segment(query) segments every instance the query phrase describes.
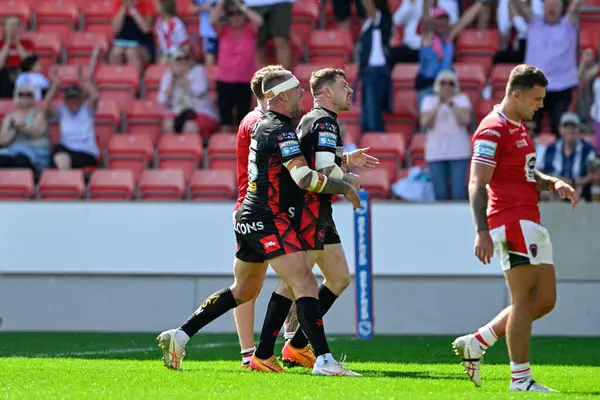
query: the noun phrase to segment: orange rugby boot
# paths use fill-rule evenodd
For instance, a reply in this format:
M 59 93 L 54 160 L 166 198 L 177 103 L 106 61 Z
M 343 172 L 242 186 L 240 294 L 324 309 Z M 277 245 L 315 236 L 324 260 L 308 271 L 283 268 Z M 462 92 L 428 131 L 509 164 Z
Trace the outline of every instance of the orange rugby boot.
M 286 372 L 280 364 L 278 360 L 274 355 L 267 359 L 266 360 L 260 359 L 253 355 L 250 361 L 250 369 L 254 371 L 267 372 L 282 373 Z
M 316 358 L 312 350 L 312 346 L 309 344 L 302 349 L 298 349 L 292 346 L 290 340 L 287 340 L 282 350 L 282 356 L 283 364 L 288 367 L 300 366 L 305 368 L 312 369 L 316 361 Z

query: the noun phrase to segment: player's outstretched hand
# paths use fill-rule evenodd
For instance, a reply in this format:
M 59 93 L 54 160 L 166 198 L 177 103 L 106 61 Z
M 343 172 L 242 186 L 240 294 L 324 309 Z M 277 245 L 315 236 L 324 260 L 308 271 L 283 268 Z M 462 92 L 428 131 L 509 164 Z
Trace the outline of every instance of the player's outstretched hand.
M 494 247 L 493 246 L 493 242 L 489 232 L 485 231 L 476 233 L 474 253 L 477 258 L 484 264 L 489 264 L 493 256 Z
M 379 165 L 379 160 L 376 158 L 366 153 L 370 148 L 366 148 L 358 149 L 348 153 L 348 165 L 352 167 L 362 168 L 367 170 L 375 168 Z
M 574 209 L 578 206 L 579 197 L 577 193 L 573 187 L 567 183 L 561 180 L 560 180 L 555 183 L 555 189 L 562 199 L 567 199 L 571 201 Z
M 361 201 L 358 193 L 356 189 L 352 185 L 348 184 L 349 190 L 348 188 L 348 192 L 344 195 L 346 199 L 348 199 L 353 205 L 354 210 L 358 209 L 360 207 Z

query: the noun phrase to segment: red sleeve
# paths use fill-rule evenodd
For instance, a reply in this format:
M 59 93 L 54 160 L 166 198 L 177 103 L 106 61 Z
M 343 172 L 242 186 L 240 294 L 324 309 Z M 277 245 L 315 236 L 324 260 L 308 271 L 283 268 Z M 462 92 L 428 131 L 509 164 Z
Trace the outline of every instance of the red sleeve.
M 500 125 L 495 126 L 494 125 L 487 127 L 483 127 L 477 130 L 472 139 L 472 152 L 472 162 L 480 163 L 496 167 L 498 161 L 501 157 L 504 150 L 504 142 L 503 137 L 506 136 L 502 134 L 504 127 Z
M 25 50 L 31 52 L 35 51 L 35 46 L 33 42 L 29 39 L 21 39 L 21 44 Z

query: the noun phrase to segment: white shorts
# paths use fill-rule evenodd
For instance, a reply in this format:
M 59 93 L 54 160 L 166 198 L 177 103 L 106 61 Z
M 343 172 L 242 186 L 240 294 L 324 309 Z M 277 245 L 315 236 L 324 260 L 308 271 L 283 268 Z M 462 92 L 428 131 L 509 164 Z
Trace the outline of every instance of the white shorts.
M 527 220 L 520 220 L 503 225 L 490 231 L 490 234 L 494 244 L 495 254 L 499 257 L 503 271 L 521 265 L 530 265 L 549 264 L 553 265 L 553 258 L 552 245 L 549 234 L 546 228 L 534 222 Z

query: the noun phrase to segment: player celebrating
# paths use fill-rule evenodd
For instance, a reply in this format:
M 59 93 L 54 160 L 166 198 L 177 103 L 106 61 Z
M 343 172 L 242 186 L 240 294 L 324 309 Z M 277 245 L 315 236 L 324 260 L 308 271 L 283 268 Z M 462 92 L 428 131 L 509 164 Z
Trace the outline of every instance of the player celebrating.
M 311 92 L 315 100 L 315 107 L 303 117 L 298 125 L 297 132 L 302 152 L 311 167 L 327 176 L 345 181 L 359 189 L 359 179 L 357 175 L 346 173 L 341 169 L 343 156 L 343 143 L 336 117 L 338 113 L 350 109 L 353 91 L 348 84 L 344 71 L 339 69 L 327 68 L 313 72 L 310 81 Z M 293 197 L 304 200 L 294 207 L 300 235 L 309 254 L 310 265 L 318 264 L 325 278 L 324 284 L 319 287 L 319 300 L 322 313 L 326 313 L 338 297 L 350 283 L 350 273 L 342 245 L 333 220 L 331 199 L 331 195 L 313 195 L 313 192 L 302 192 L 297 188 L 298 194 Z M 287 315 L 287 310 L 268 312 L 265 318 L 258 348 L 250 362 L 251 369 L 272 372 L 264 366 L 264 360 L 273 357 L 276 337 Z M 285 345 L 282 351 L 283 364 L 313 368 L 315 358 L 308 341 L 302 330 L 297 330 L 295 334 Z M 292 296 L 291 291 L 284 282 L 280 282 L 274 293 L 288 297 Z
M 267 66 L 256 72 L 251 82 L 251 88 L 258 101 L 258 106 L 243 119 L 238 130 L 236 147 L 238 164 L 237 169 L 239 196 L 234 210 L 238 209 L 245 196 L 248 184 L 248 158 L 250 143 L 250 137 L 255 124 L 262 115 L 267 107 L 266 100 L 262 91 L 262 82 L 265 74 L 271 71 L 284 69 L 280 66 Z M 242 358 L 242 368 L 248 367 L 255 350 L 254 343 L 254 313 L 255 299 L 254 299 L 233 310 L 240 343 Z M 368 169 L 375 167 L 378 163 L 377 159 L 365 153 L 368 149 L 360 149 L 344 154 L 343 160 L 350 166 Z M 291 214 L 299 213 L 304 204 L 300 204 L 291 210 Z M 297 325 L 294 305 L 290 311 L 293 321 Z M 328 285 L 335 287 L 343 285 L 343 281 L 340 285 L 332 284 L 333 278 L 328 281 Z M 311 351 L 310 355 L 313 361 L 310 367 L 314 364 L 314 356 Z M 266 268 L 266 265 L 257 265 L 256 268 Z M 321 289 L 318 296 L 321 300 Z M 349 272 L 346 278 L 349 282 Z M 302 198 L 303 193 L 297 195 Z M 295 329 L 291 330 L 293 336 Z M 344 279 L 343 275 L 339 278 Z
M 503 101 L 483 119 L 473 137 L 473 152 L 469 186 L 470 201 L 476 229 L 475 254 L 483 264 L 490 263 L 494 250 L 500 259 L 510 293 L 511 304 L 490 322 L 475 333 L 457 338 L 453 343 L 456 354 L 462 358 L 465 371 L 477 387 L 481 385 L 480 371 L 481 359 L 486 350 L 502 335 L 506 335 L 512 376 L 510 391 L 555 392 L 533 380 L 529 362 L 529 350 L 532 322 L 550 312 L 554 306 L 556 298 L 556 286 L 551 243 L 548 232 L 540 223 L 540 214 L 538 204 L 538 191 L 547 190 L 557 191 L 562 198 L 570 199 L 575 207 L 578 201 L 576 191 L 564 181 L 543 174 L 534 168 L 536 159 L 535 147 L 528 135 L 523 120 L 531 120 L 535 111 L 542 107 L 548 81 L 541 70 L 529 65 L 518 65 L 511 72 Z
M 288 71 L 272 71 L 263 78 L 263 91 L 269 102 L 268 110 L 255 127 L 251 141 L 248 169 L 248 189 L 245 199 L 235 215 L 234 226 L 238 248 L 234 265 L 234 284 L 210 296 L 180 328 L 163 332 L 156 338 L 162 350 L 164 363 L 168 368 L 179 369 L 185 353 L 185 347 L 190 338 L 202 328 L 231 309 L 256 297 L 263 283 L 266 269 L 257 270 L 253 267 L 269 260 L 273 268 L 290 286 L 296 299 L 298 316 L 301 328 L 308 336 L 318 358 L 312 374 L 358 376 L 353 372 L 345 369 L 341 363 L 334 360 L 329 350 L 317 297 L 317 285 L 301 242 L 289 219 L 286 211 L 292 202 L 290 194 L 293 186 L 297 185 L 304 189 L 321 193 L 344 194 L 357 209 L 361 202 L 355 189 L 345 182 L 327 177 L 309 168 L 301 152 L 297 138 L 291 127 L 291 117 L 298 115 L 303 92 L 297 79 Z M 291 304 L 292 300 L 281 297 L 277 300 Z

